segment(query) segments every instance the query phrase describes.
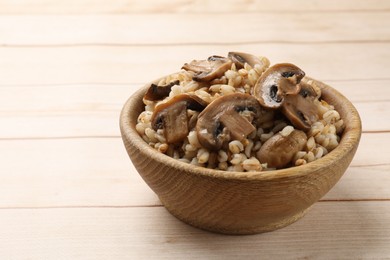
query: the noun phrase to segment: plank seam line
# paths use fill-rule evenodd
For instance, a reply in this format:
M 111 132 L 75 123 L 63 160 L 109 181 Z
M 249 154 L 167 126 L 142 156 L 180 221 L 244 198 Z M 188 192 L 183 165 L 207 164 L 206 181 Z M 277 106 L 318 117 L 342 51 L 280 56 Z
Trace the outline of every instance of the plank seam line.
M 390 40 L 350 40 L 320 41 L 299 41 L 268 40 L 264 41 L 252 41 L 230 42 L 200 42 L 166 43 L 80 43 L 58 44 L 10 44 L 4 43 L 0 44 L 0 48 L 63 48 L 86 47 L 150 47 L 165 47 L 190 46 L 212 46 L 219 45 L 223 46 L 242 45 L 265 44 L 287 44 L 296 45 L 303 44 L 301 45 L 332 44 L 371 44 L 390 43 Z
M 114 205 L 112 206 L 108 205 L 82 206 L 74 205 L 76 206 L 67 205 L 63 205 L 65 206 L 39 206 L 35 207 L 31 206 L 23 207 L 25 206 L 15 207 L 10 206 L 8 207 L 0 207 L 0 210 L 9 210 L 42 209 L 97 209 L 106 208 L 110 209 L 133 208 L 161 208 L 165 207 L 162 205 Z M 323 199 L 323 200 L 316 201 L 320 203 L 335 202 L 386 202 L 390 202 L 390 199 Z
M 374 134 L 389 133 L 390 131 L 390 130 L 363 130 L 362 133 L 369 134 Z
M 47 87 L 62 86 L 81 85 L 86 86 L 95 85 L 106 86 L 117 85 L 124 86 L 137 85 L 141 86 L 146 84 L 150 82 L 70 82 L 68 83 L 53 83 L 31 84 L 1 84 L 0 82 L 0 88 L 3 87 Z M 326 82 L 346 82 L 367 81 L 389 81 L 390 79 L 390 78 L 385 77 L 383 78 L 377 78 L 345 79 L 321 79 L 321 81 Z
M 375 167 L 386 166 L 390 166 L 390 163 L 377 163 L 375 164 L 371 164 L 363 165 L 365 164 L 359 165 L 360 164 L 356 165 L 351 165 L 348 167 L 356 168 L 363 167 L 361 168 L 366 167 Z
M 9 137 L 11 138 L 4 137 L 0 137 L 0 141 L 14 141 L 33 140 L 53 140 L 72 139 L 112 139 L 121 138 L 121 135 L 109 135 L 105 136 L 103 135 L 101 136 L 64 136 L 44 137 Z
M 326 203 L 327 202 L 383 202 L 381 201 L 386 202 L 390 201 L 390 199 L 364 199 L 360 198 L 362 199 L 322 199 L 317 202 L 322 202 Z
M 13 141 L 34 140 L 52 140 L 73 139 L 112 139 L 121 138 L 121 135 L 98 135 L 94 136 L 60 136 L 44 137 L 40 136 L 34 137 L 0 137 L 0 141 Z M 390 133 L 390 130 L 370 130 L 366 131 L 362 131 L 363 134 L 383 134 Z
M 351 102 L 356 103 L 376 103 L 380 102 L 381 103 L 385 103 L 390 102 L 390 99 L 379 99 L 375 100 L 355 100 Z
M 23 206 L 17 207 L 19 206 L 13 207 L 12 206 L 6 207 L 0 207 L 0 210 L 11 210 L 15 209 L 15 210 L 19 209 L 23 210 L 24 209 L 69 209 L 96 208 L 96 209 L 101 208 L 138 208 L 142 207 L 151 208 L 164 207 L 161 205 L 111 205 L 94 205 L 96 206 L 90 205 L 92 206 L 84 205 L 74 205 L 76 206 L 69 205 L 65 205 L 63 206 L 36 206 L 38 207 L 29 206 L 25 207 Z
M 60 16 L 79 15 L 142 15 L 201 15 L 205 14 L 210 15 L 225 15 L 238 14 L 240 15 L 251 14 L 299 14 L 303 13 L 307 14 L 308 12 L 313 13 L 376 13 L 386 13 L 390 11 L 387 7 L 382 9 L 341 9 L 337 10 L 333 9 L 322 9 L 320 10 L 316 9 L 300 10 L 302 9 L 286 10 L 273 10 L 241 11 L 226 11 L 222 12 L 214 11 L 195 11 L 191 12 L 183 11 L 185 12 L 177 11 L 152 11 L 124 12 L 119 10 L 117 11 L 97 11 L 89 13 L 77 12 L 37 12 L 33 13 L 29 12 L 28 15 L 43 16 L 51 16 L 56 15 Z M 7 12 L 1 12 L 0 15 L 12 15 L 16 16 L 25 15 L 25 12 L 20 12 L 11 11 Z

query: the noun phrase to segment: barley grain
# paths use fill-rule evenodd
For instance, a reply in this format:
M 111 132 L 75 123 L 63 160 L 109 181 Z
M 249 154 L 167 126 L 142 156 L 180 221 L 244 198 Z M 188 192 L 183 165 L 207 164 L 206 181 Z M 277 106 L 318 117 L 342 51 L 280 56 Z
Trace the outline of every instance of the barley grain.
M 240 141 L 236 140 L 229 142 L 229 149 L 233 154 L 237 154 L 244 150 L 244 146 Z

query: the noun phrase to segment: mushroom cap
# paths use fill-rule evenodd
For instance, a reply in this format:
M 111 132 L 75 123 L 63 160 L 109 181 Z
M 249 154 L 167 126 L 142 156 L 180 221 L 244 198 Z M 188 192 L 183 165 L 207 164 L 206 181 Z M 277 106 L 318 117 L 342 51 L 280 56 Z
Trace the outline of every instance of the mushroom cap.
M 301 89 L 297 95 L 287 95 L 281 109 L 282 113 L 289 119 L 293 126 L 299 129 L 306 131 L 310 130 L 312 124 L 319 120 L 319 107 L 320 101 L 318 100 L 321 94 L 321 90 L 317 87 L 309 84 L 305 82 L 300 82 Z
M 147 91 L 144 96 L 144 100 L 152 101 L 161 100 L 169 95 L 169 94 L 171 90 L 172 86 L 181 84 L 179 80 L 175 80 L 166 85 L 162 86 L 159 86 L 155 84 L 151 84 L 151 85 Z
M 195 72 L 193 79 L 194 81 L 203 82 L 208 82 L 214 79 L 222 77 L 226 71 L 230 69 L 232 64 L 232 60 L 228 58 L 220 56 L 215 55 L 210 57 L 206 60 L 194 60 L 189 63 L 185 63 L 182 68 L 186 70 Z
M 238 140 L 242 140 L 256 128 L 245 118 L 238 113 L 247 109 L 254 114 L 254 118 L 259 117 L 262 112 L 262 108 L 256 98 L 248 94 L 239 93 L 235 93 L 219 97 L 208 105 L 199 115 L 196 128 L 198 139 L 201 145 L 206 148 L 213 151 L 220 149 L 225 143 L 229 141 L 231 137 Z
M 237 69 L 245 68 L 244 67 L 245 63 L 249 64 L 253 69 L 257 63 L 259 65 L 263 68 L 269 66 L 269 60 L 265 58 L 261 59 L 257 56 L 251 54 L 240 52 L 229 52 L 228 54 L 228 58 L 230 58 L 235 64 Z
M 256 156 L 261 163 L 267 163 L 267 166 L 271 168 L 282 168 L 292 161 L 292 159 L 297 152 L 303 149 L 307 142 L 307 138 L 306 134 L 302 131 L 294 129 L 289 135 L 285 136 L 280 133 L 277 134 L 268 139 L 261 147 Z
M 207 106 L 207 102 L 206 102 L 197 96 L 192 94 L 181 94 L 176 96 L 175 96 L 166 102 L 157 105 L 151 119 L 151 124 L 153 129 L 155 130 L 163 128 L 164 130 L 164 135 L 166 139 L 167 143 L 173 143 L 178 142 L 184 139 L 189 133 L 188 125 L 187 108 L 194 110 L 201 111 Z
M 298 93 L 301 87 L 298 85 L 305 74 L 302 70 L 293 64 L 287 63 L 282 63 L 280 64 L 276 64 L 272 66 L 268 69 L 260 76 L 253 89 L 253 94 L 259 101 L 262 106 L 269 108 L 279 108 L 282 104 L 286 95 L 293 95 Z

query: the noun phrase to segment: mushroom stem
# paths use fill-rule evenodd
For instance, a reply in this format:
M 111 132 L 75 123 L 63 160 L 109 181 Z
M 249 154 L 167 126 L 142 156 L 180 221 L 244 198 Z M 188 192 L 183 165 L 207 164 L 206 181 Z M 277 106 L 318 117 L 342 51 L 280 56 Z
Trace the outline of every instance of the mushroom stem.
M 187 112 L 187 108 L 194 110 L 200 111 L 204 109 L 207 105 L 207 103 L 195 95 L 185 94 L 181 94 L 174 97 L 168 101 L 160 104 L 156 107 L 151 119 L 153 130 L 164 129 L 164 135 L 166 139 L 167 143 L 173 143 L 178 142 L 182 140 L 188 135 L 189 131 Z
M 248 120 L 235 111 L 231 111 L 230 113 L 226 113 L 224 114 L 220 117 L 220 121 L 229 131 L 233 139 L 241 141 L 245 138 L 256 129 Z
M 306 131 L 310 130 L 311 126 L 314 122 L 318 121 L 319 115 L 319 106 L 320 102 L 318 99 L 321 94 L 320 89 L 307 83 L 301 82 L 300 84 L 301 88 L 300 92 L 296 95 L 287 95 L 284 102 L 282 106 L 282 112 L 290 121 L 292 125 L 297 128 Z
M 208 105 L 199 115 L 196 127 L 198 139 L 201 145 L 206 148 L 213 151 L 220 149 L 223 145 L 229 141 L 231 137 L 237 140 L 242 140 L 253 131 L 255 130 L 254 126 L 244 117 L 239 114 L 240 111 L 249 110 L 253 115 L 256 120 L 262 113 L 262 109 L 257 99 L 250 95 L 240 93 L 236 93 L 223 96 L 218 98 Z
M 187 110 L 187 103 L 182 101 L 175 104 L 171 107 L 172 110 L 176 110 L 172 113 L 166 113 L 163 121 L 163 125 L 164 133 L 167 143 L 174 143 L 182 140 L 188 135 L 189 131 L 188 127 Z

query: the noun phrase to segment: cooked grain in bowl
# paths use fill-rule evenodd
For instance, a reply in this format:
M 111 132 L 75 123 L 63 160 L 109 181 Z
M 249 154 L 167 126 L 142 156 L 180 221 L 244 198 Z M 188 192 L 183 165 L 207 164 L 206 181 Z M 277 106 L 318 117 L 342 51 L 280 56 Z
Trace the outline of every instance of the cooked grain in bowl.
M 143 100 L 146 109 L 138 116 L 136 129 L 145 142 L 158 151 L 183 162 L 198 166 L 228 171 L 245 172 L 264 171 L 302 165 L 319 159 L 337 147 L 344 128 L 344 122 L 337 110 L 330 104 L 321 99 L 321 91 L 312 80 L 306 80 L 304 72 L 293 64 L 284 63 L 271 66 L 267 58 L 244 53 L 230 52 L 227 57 L 212 56 L 205 60 L 196 60 L 184 65 L 181 71 L 168 76 L 151 85 Z

